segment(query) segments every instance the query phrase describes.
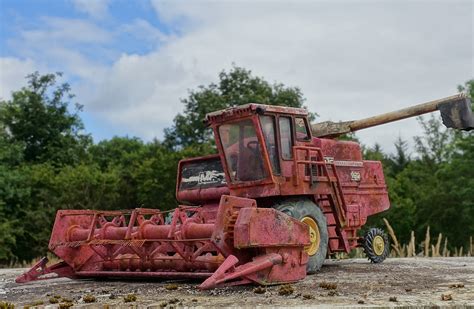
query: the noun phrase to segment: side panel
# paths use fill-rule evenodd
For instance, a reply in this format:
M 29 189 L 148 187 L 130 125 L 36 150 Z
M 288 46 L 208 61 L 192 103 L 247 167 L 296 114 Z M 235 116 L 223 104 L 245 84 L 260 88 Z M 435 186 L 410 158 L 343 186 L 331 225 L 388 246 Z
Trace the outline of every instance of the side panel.
M 182 160 L 179 162 L 176 189 L 176 197 L 178 201 L 182 203 L 195 204 L 207 203 L 211 201 L 218 201 L 222 195 L 229 194 L 229 189 L 226 180 L 220 157 L 219 155 L 209 155 L 211 156 L 206 156 Z
M 362 203 L 365 206 L 361 212 L 362 215 L 369 216 L 389 209 L 390 205 L 387 188 L 384 177 L 382 163 L 378 161 L 364 161 L 364 172 L 362 176 L 363 181 L 359 187 L 359 193 L 361 197 Z
M 337 181 L 339 190 L 334 190 L 341 195 L 340 199 L 327 200 L 334 196 L 334 191 L 325 190 L 326 182 L 319 182 L 315 184 L 316 192 L 314 198 L 323 210 L 327 219 L 330 239 L 329 244 L 329 253 L 344 251 L 347 252 L 358 246 L 358 232 L 367 221 L 368 216 L 387 210 L 390 206 L 388 195 L 381 162 L 363 160 L 360 145 L 353 142 L 314 138 L 313 143 L 316 147 L 320 148 L 329 171 L 335 170 L 337 178 L 330 181 Z M 335 203 L 341 204 L 343 215 L 337 214 L 337 208 L 331 205 Z

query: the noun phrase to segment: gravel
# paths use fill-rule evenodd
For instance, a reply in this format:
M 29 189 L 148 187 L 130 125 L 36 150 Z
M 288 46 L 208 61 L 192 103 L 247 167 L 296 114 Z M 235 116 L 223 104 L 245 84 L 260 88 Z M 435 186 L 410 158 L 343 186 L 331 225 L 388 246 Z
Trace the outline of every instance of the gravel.
M 388 259 L 383 264 L 372 264 L 363 259 L 340 260 L 327 260 L 321 271 L 314 275 L 307 276 L 305 280 L 291 284 L 292 293 L 280 293 L 281 286 L 270 286 L 262 290 L 250 285 L 246 286 L 228 287 L 205 291 L 198 290 L 199 281 L 148 280 L 144 281 L 106 280 L 74 280 L 59 278 L 25 284 L 15 284 L 14 279 L 25 269 L 0 269 L 0 302 L 7 302 L 15 304 L 17 308 L 41 302 L 51 308 L 57 308 L 62 300 L 72 300 L 73 307 L 94 308 L 107 305 L 111 308 L 135 305 L 140 308 L 211 307 L 257 307 L 294 306 L 323 307 L 332 306 L 357 308 L 398 307 L 474 307 L 474 257 L 465 258 L 410 258 Z M 95 303 L 84 303 L 84 295 L 95 296 Z M 59 303 L 51 306 L 48 301 L 53 297 L 59 297 Z M 136 301 L 125 302 L 125 298 L 130 295 L 136 295 Z M 328 286 L 336 288 L 328 290 Z

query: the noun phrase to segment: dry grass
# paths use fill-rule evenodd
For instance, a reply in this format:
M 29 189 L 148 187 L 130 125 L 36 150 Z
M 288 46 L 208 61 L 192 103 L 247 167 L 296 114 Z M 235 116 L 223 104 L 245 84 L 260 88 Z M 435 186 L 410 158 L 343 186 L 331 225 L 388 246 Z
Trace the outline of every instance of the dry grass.
M 414 231 L 411 230 L 409 244 L 401 244 L 398 239 L 394 230 L 387 219 L 383 219 L 386 226 L 386 229 L 391 239 L 391 250 L 390 257 L 414 257 L 418 256 L 429 257 L 447 257 L 474 256 L 474 240 L 472 236 L 470 238 L 470 242 L 468 250 L 465 250 L 462 246 L 458 248 L 454 248 L 454 252 L 448 251 L 448 239 L 440 232 L 436 238 L 432 238 L 430 232 L 430 227 L 427 227 L 424 240 L 417 244 Z M 366 258 L 362 248 L 358 248 L 353 250 L 350 255 L 343 253 L 335 253 L 335 259 L 360 258 Z
M 392 241 L 392 250 L 390 256 L 393 257 L 412 257 L 416 256 L 433 257 L 447 257 L 474 256 L 474 245 L 472 235 L 470 238 L 469 250 L 466 252 L 462 246 L 455 249 L 453 255 L 448 248 L 448 240 L 445 236 L 443 248 L 441 251 L 441 245 L 443 242 L 443 237 L 442 233 L 439 233 L 435 243 L 431 243 L 432 240 L 429 225 L 426 230 L 425 237 L 418 248 L 423 248 L 423 252 L 416 252 L 416 244 L 414 231 L 411 231 L 410 243 L 401 245 L 400 244 L 393 229 L 387 220 L 384 218 L 384 222 Z
M 402 248 L 401 248 L 397 238 L 392 227 L 390 225 L 387 219 L 383 218 L 383 220 L 387 227 L 388 232 L 392 239 L 392 248 L 396 253 L 399 256 L 403 255 L 402 254 Z

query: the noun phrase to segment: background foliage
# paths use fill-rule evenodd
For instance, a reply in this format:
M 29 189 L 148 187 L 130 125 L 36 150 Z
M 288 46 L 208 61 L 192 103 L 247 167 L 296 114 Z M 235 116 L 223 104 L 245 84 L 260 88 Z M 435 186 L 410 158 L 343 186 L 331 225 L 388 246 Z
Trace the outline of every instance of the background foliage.
M 190 91 L 188 97 L 182 100 L 184 111 L 175 117 L 173 125 L 165 131 L 165 140 L 146 142 L 134 137 L 117 137 L 95 143 L 85 130 L 79 115 L 82 107 L 74 103 L 69 84 L 58 84 L 57 80 L 60 74 L 33 74 L 27 77 L 26 87 L 12 93 L 12 100 L 0 101 L 0 265 L 35 259 L 45 253 L 55 213 L 59 209 L 127 209 L 141 206 L 164 209 L 174 208 L 177 204 L 174 196 L 177 162 L 183 158 L 215 152 L 211 134 L 201 121 L 206 113 L 227 107 L 254 102 L 304 107 L 304 96 L 298 88 L 277 83 L 271 84 L 243 68 L 234 67 L 229 71 L 220 72 L 218 83 L 200 87 Z M 466 244 L 474 233 L 474 134 L 448 131 L 434 117 L 420 120 L 426 134 L 415 139 L 417 149 L 411 154 L 405 141 L 398 139 L 395 154 L 384 154 L 378 145 L 363 148 L 366 158 L 383 161 L 392 203 L 391 211 L 371 218 L 371 225 L 382 225 L 380 218 L 386 216 L 405 243 L 412 229 L 421 237 L 429 224 L 433 232 L 443 232 L 454 247 Z M 474 97 L 474 79 L 459 88 Z

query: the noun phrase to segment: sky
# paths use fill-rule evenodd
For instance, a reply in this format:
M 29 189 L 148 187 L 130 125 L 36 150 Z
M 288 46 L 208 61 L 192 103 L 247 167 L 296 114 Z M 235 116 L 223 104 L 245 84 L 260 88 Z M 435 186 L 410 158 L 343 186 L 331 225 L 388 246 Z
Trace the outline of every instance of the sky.
M 319 114 L 321 121 L 353 120 L 452 95 L 457 92 L 457 86 L 473 77 L 473 21 L 474 1 L 349 1 L 249 1 L 67 0 L 0 0 L 0 98 L 9 99 L 12 91 L 20 89 L 25 83 L 25 76 L 35 71 L 42 73 L 63 72 L 63 81 L 70 83 L 78 103 L 84 106 L 82 117 L 87 131 L 98 141 L 116 136 L 138 136 L 146 141 L 163 137 L 163 129 L 171 126 L 175 115 L 184 109 L 180 99 L 187 97 L 189 90 L 217 81 L 219 71 L 231 69 L 233 64 L 244 67 L 266 80 L 300 88 L 306 99 L 305 104 L 310 110 Z M 394 151 L 393 143 L 399 136 L 411 142 L 413 137 L 422 133 L 420 126 L 414 118 L 362 131 L 357 134 L 365 145 L 380 144 L 385 151 Z

